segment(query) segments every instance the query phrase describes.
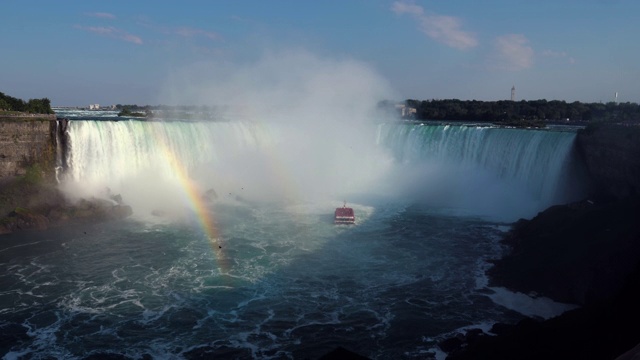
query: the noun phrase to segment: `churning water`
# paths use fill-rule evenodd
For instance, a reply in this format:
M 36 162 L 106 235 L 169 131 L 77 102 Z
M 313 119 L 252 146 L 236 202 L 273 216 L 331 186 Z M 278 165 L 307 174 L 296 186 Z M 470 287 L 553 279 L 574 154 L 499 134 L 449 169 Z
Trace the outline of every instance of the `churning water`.
M 295 127 L 247 122 L 172 121 L 168 122 L 74 120 L 69 112 L 67 171 L 62 187 L 75 197 L 119 194 L 134 208 L 134 216 L 124 221 L 72 226 L 41 232 L 24 232 L 3 236 L 0 246 L 0 347 L 5 359 L 81 358 L 117 354 L 132 358 L 184 359 L 199 358 L 316 359 L 339 345 L 375 359 L 437 357 L 436 342 L 468 326 L 488 327 L 496 321 L 515 322 L 525 314 L 548 317 L 566 308 L 545 299 L 524 299 L 503 289 L 489 288 L 484 274 L 489 259 L 501 256 L 499 241 L 509 222 L 578 196 L 572 132 L 506 129 L 478 126 L 384 123 L 357 130 L 351 141 L 335 133 L 336 142 L 305 139 Z M 333 210 L 345 201 L 356 210 L 356 226 L 333 226 Z

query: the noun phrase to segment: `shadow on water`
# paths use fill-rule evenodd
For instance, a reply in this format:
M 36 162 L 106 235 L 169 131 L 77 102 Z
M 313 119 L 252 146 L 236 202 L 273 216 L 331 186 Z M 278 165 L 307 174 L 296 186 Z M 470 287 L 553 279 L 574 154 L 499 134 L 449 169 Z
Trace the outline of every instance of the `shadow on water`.
M 339 346 L 373 358 L 406 357 L 425 358 L 441 335 L 471 324 L 518 319 L 519 315 L 497 306 L 482 294 L 483 260 L 498 253 L 496 224 L 479 219 L 442 214 L 439 210 L 413 206 L 386 211 L 355 207 L 361 220 L 356 226 L 334 226 L 331 211 L 292 212 L 286 209 L 225 208 L 226 213 L 219 216 L 222 241 L 218 248 L 207 242 L 193 225 L 143 224 L 131 221 L 67 227 L 40 233 L 19 233 L 5 236 L 0 250 L 3 315 L 2 331 L 10 340 L 1 345 L 4 353 L 82 357 L 92 353 L 118 353 L 135 359 L 143 355 L 200 358 L 204 356 L 247 358 L 317 358 Z M 127 343 L 126 350 L 113 346 L 114 342 Z
M 40 233 L 26 232 L 3 236 L 0 251 L 0 330 L 4 336 L 0 348 L 8 358 L 81 358 L 111 354 L 131 358 L 317 358 L 339 346 L 375 359 L 435 357 L 432 348 L 446 333 L 475 324 L 487 328 L 493 321 L 514 322 L 523 316 L 491 301 L 484 274 L 488 260 L 502 254 L 498 241 L 505 227 L 502 223 L 472 216 L 459 209 L 470 202 L 482 210 L 501 203 L 492 193 L 508 197 L 518 191 L 505 191 L 500 182 L 478 176 L 477 162 L 463 171 L 443 172 L 444 166 L 423 166 L 432 154 L 425 146 L 431 146 L 449 163 L 472 161 L 475 150 L 455 155 L 466 136 L 471 140 L 487 135 L 483 129 L 455 129 L 460 135 L 438 145 L 436 140 L 450 135 L 452 128 L 416 128 L 388 130 L 399 160 L 412 155 L 417 162 L 396 169 L 389 184 L 400 191 L 388 196 L 362 195 L 349 199 L 358 219 L 356 226 L 334 226 L 332 216 L 334 209 L 343 203 L 331 201 L 290 204 L 251 203 L 234 197 L 211 206 L 217 228 L 216 238 L 208 239 L 202 231 L 202 213 L 188 214 L 184 223 L 161 219 L 72 226 Z M 524 182 L 531 180 L 546 195 L 546 161 L 532 159 L 525 146 L 545 139 L 542 133 L 524 134 L 491 130 L 491 141 L 508 145 L 484 148 L 484 159 L 490 162 L 505 157 L 490 151 L 518 148 L 523 157 L 513 157 L 511 163 L 489 164 L 498 172 L 515 172 Z M 140 156 L 139 164 L 177 164 L 158 156 L 158 148 L 150 145 L 148 151 L 138 151 L 136 137 L 128 138 L 131 151 L 121 151 L 115 140 L 103 145 L 113 151 L 92 174 L 98 179 L 119 160 L 121 169 L 132 170 L 131 152 Z M 93 135 L 108 133 L 113 126 L 151 142 L 150 130 L 138 123 L 87 123 L 77 127 Z M 155 135 L 156 139 L 186 130 L 198 136 L 227 134 L 207 124 L 175 124 Z M 188 136 L 170 153 L 187 149 L 184 160 L 203 153 Z M 160 183 L 157 175 L 137 182 L 130 192 L 142 191 Z M 565 134 L 556 138 L 564 152 L 569 150 L 573 139 Z M 245 171 L 255 160 L 249 152 L 250 163 L 237 164 L 237 158 L 229 159 L 232 167 Z M 227 130 L 256 135 L 249 126 L 227 126 Z M 262 183 L 260 176 L 241 172 L 237 178 Z M 85 146 L 85 162 L 93 164 L 93 146 Z M 166 169 L 166 178 L 175 181 L 176 166 Z M 557 159 L 553 177 L 562 172 L 563 158 Z M 514 207 L 519 211 L 525 201 L 517 197 Z M 312 184 L 337 183 L 314 178 Z M 342 181 L 341 172 L 326 171 Z M 553 149 L 545 149 L 549 159 L 554 159 Z M 278 186 L 286 196 L 291 187 Z M 441 199 L 437 207 L 424 206 Z M 526 164 L 535 164 L 540 171 L 533 170 Z M 197 144 L 210 144 L 209 137 Z M 480 146 L 484 141 L 466 141 Z M 454 194 L 461 202 L 451 202 Z

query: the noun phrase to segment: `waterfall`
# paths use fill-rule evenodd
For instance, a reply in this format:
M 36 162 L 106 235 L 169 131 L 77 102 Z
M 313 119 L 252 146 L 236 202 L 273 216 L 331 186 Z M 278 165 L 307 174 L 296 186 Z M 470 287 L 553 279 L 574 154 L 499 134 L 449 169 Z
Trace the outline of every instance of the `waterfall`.
M 244 159 L 262 149 L 268 148 L 273 139 L 270 133 L 257 124 L 237 122 L 195 122 L 181 121 L 151 122 L 134 120 L 116 121 L 87 120 L 77 121 L 71 120 L 67 130 L 69 139 L 63 188 L 76 197 L 102 196 L 106 198 L 112 194 L 120 194 L 127 203 L 132 205 L 137 213 L 177 208 L 187 202 L 187 192 L 229 194 L 238 194 L 242 186 L 237 172 L 233 173 L 230 169 L 241 171 L 249 166 L 240 165 Z
M 56 149 L 55 166 L 55 177 L 57 182 L 60 183 L 64 171 L 67 167 L 66 162 L 67 139 L 68 135 L 67 130 L 68 120 L 63 118 L 55 120 L 54 139 Z
M 70 148 L 67 159 L 68 167 L 67 175 L 71 180 L 93 182 L 108 181 L 113 183 L 151 170 L 160 179 L 173 178 L 176 174 L 172 162 L 177 162 L 188 172 L 193 173 L 201 166 L 216 160 L 223 156 L 228 157 L 242 149 L 259 147 L 270 141 L 267 134 L 258 131 L 256 127 L 250 124 L 237 122 L 150 122 L 131 120 L 127 121 L 72 121 L 69 126 Z
M 430 168 L 442 172 L 449 172 L 444 181 L 455 184 L 459 187 L 453 190 L 467 195 L 471 199 L 475 198 L 465 187 L 478 192 L 500 193 L 498 199 L 503 200 L 508 196 L 520 197 L 524 196 L 534 203 L 531 211 L 523 214 L 530 215 L 550 205 L 572 201 L 583 195 L 582 180 L 574 144 L 576 133 L 571 131 L 505 128 L 474 125 L 410 124 L 395 123 L 379 125 L 377 139 L 378 144 L 390 149 L 396 161 L 415 168 L 428 163 Z M 487 197 L 479 197 L 479 201 L 492 201 Z M 453 177 L 467 177 L 462 179 Z
M 349 133 L 346 141 L 334 142 L 324 135 L 302 128 L 292 130 L 292 126 L 237 121 L 219 122 L 166 121 L 162 122 L 130 120 L 122 121 L 83 120 L 68 122 L 65 181 L 79 197 L 104 191 L 121 193 L 125 199 L 145 198 L 145 202 L 171 201 L 177 187 L 184 187 L 185 177 L 196 183 L 202 193 L 212 188 L 219 194 L 241 194 L 259 199 L 269 195 L 274 199 L 295 197 L 299 199 L 311 193 L 341 201 L 346 194 L 360 193 L 383 194 L 388 197 L 405 197 L 437 206 L 466 208 L 484 215 L 530 216 L 550 205 L 574 200 L 580 193 L 575 170 L 574 132 L 516 129 L 481 126 L 388 123 L 377 125 L 377 132 Z

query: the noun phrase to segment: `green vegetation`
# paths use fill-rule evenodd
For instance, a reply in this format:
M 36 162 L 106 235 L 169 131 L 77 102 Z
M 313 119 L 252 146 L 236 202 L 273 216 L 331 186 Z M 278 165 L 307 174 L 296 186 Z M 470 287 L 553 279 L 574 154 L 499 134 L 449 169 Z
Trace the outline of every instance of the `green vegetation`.
M 50 101 L 48 98 L 36 99 L 30 99 L 27 103 L 23 100 L 12 97 L 0 92 L 0 115 L 4 114 L 9 115 L 15 115 L 19 113 L 48 114 L 54 114 L 53 109 L 52 111 Z
M 531 101 L 466 101 L 453 99 L 420 101 L 410 99 L 405 102 L 406 106 L 416 109 L 416 113 L 409 118 L 420 120 L 452 120 L 490 122 L 505 124 L 532 126 L 543 125 L 548 122 L 567 121 L 602 122 L 629 123 L 640 123 L 640 106 L 635 103 L 589 103 L 539 100 Z M 396 106 L 393 102 L 385 101 L 379 104 L 384 107 Z
M 25 174 L 22 179 L 25 183 L 33 185 L 37 185 L 38 184 L 43 180 L 44 180 L 44 172 L 39 164 L 35 163 L 27 168 Z

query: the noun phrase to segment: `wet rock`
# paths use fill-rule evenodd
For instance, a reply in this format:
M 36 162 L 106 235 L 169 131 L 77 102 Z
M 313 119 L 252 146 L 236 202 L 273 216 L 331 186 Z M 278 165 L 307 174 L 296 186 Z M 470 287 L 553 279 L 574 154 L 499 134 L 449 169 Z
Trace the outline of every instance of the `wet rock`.
M 32 229 L 39 230 L 44 230 L 48 228 L 49 224 L 49 220 L 44 216 L 24 208 L 17 208 L 9 214 L 10 215 L 1 222 L 6 226 L 7 230 L 13 231 L 18 230 L 28 230 Z
M 50 210 L 47 216 L 51 222 L 55 222 L 60 223 L 68 221 L 70 219 L 69 210 L 70 209 L 62 207 L 58 207 Z
M 640 258 L 640 223 L 637 218 L 640 213 L 640 199 L 635 197 L 613 202 L 574 205 L 574 204 L 554 206 L 540 213 L 531 220 L 522 220 L 516 223 L 504 242 L 512 249 L 506 257 L 494 261 L 494 266 L 488 271 L 491 286 L 502 286 L 518 292 L 527 293 L 534 291 L 540 296 L 545 296 L 561 302 L 583 305 L 600 301 L 613 295 L 622 288 L 625 277 L 633 270 L 636 263 Z
M 363 356 L 346 349 L 342 347 L 337 347 L 337 348 L 319 358 L 319 360 L 368 360 L 369 358 Z
M 185 359 L 191 360 L 194 359 L 248 359 L 252 358 L 251 350 L 247 349 L 240 349 L 229 346 L 212 347 L 210 346 L 203 346 L 188 351 L 183 354 Z
M 123 203 L 122 196 L 120 194 L 114 195 L 113 195 L 109 198 L 114 201 L 118 204 L 122 205 Z
M 115 205 L 117 206 L 113 206 L 111 210 L 111 214 L 114 219 L 123 219 L 128 217 L 132 215 L 133 211 L 131 207 L 127 205 Z
M 640 198 L 629 197 L 621 200 L 602 203 L 585 201 L 580 203 L 553 207 L 539 214 L 534 219 L 519 221 L 506 241 L 514 250 L 494 266 L 489 272 L 491 283 L 525 293 L 533 291 L 556 300 L 581 303 L 583 307 L 544 321 L 527 318 L 512 326 L 496 324 L 491 331 L 497 336 L 482 336 L 464 339 L 464 343 L 448 354 L 448 360 L 481 359 L 614 359 L 636 346 L 640 335 L 637 325 L 640 320 L 640 224 L 637 220 L 640 213 Z
M 576 139 L 577 147 L 584 158 L 587 170 L 594 184 L 594 191 L 599 198 L 608 198 L 621 199 L 626 197 L 640 195 L 640 126 L 629 126 L 609 124 L 590 124 L 588 127 L 578 132 Z
M 203 198 L 205 201 L 210 202 L 217 199 L 219 197 L 213 188 L 208 190 L 207 190 L 204 195 Z
M 95 353 L 88 356 L 83 359 L 85 360 L 133 360 L 133 359 L 124 355 L 113 353 L 107 352 L 105 353 Z
M 438 347 L 443 351 L 447 353 L 450 353 L 458 350 L 461 349 L 465 342 L 464 336 L 461 334 L 457 334 L 456 336 L 446 339 L 438 343 Z
M 511 324 L 497 323 L 491 327 L 490 332 L 491 333 L 497 335 L 503 335 L 513 331 L 514 325 Z

